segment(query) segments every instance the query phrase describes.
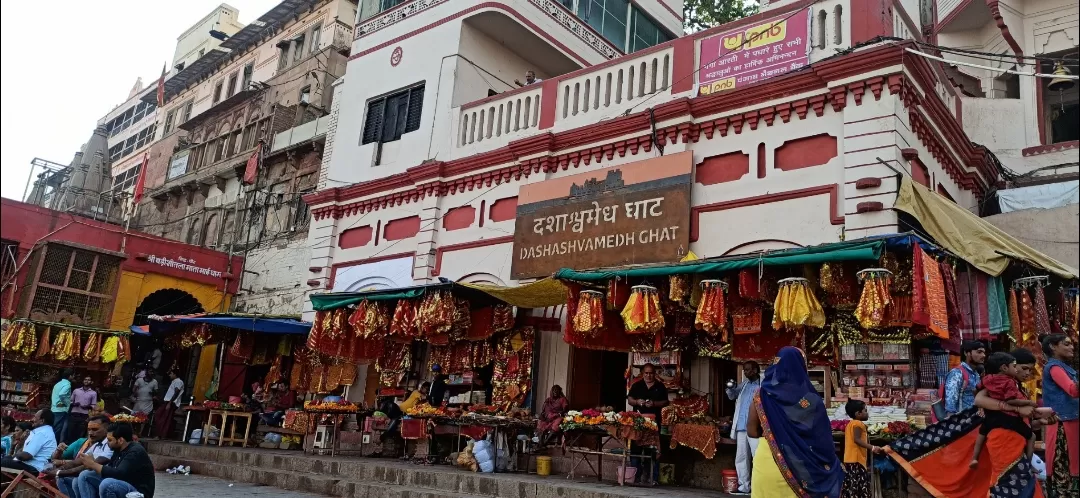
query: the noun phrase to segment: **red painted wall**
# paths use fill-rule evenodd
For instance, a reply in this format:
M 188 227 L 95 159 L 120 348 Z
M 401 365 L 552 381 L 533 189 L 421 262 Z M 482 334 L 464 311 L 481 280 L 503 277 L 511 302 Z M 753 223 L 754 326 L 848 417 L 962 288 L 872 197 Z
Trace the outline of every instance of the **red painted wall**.
M 410 217 L 393 220 L 386 223 L 383 233 L 383 238 L 388 241 L 399 240 L 415 236 L 419 232 L 420 226 L 420 219 L 418 215 Z
M 371 242 L 373 235 L 373 228 L 369 225 L 365 226 L 346 230 L 339 235 L 339 247 L 345 249 L 364 246 Z
M 696 168 L 696 182 L 703 185 L 711 185 L 738 180 L 750 172 L 750 156 L 741 152 L 733 152 L 706 158 Z
M 462 229 L 470 227 L 476 218 L 476 209 L 469 205 L 449 209 L 443 217 L 442 222 L 443 228 L 448 231 Z
M 494 222 L 498 222 L 512 220 L 516 218 L 516 210 L 518 202 L 517 196 L 495 200 L 489 208 L 489 219 Z
M 19 263 L 40 242 L 67 242 L 87 248 L 119 253 L 124 245 L 123 227 L 64 212 L 57 211 L 9 199 L 3 197 L 0 212 L 0 238 L 19 244 Z M 229 259 L 226 253 L 178 242 L 132 230 L 129 234 L 123 252 L 128 257 L 121 265 L 121 270 L 142 273 L 154 273 L 217 286 L 229 293 L 235 293 L 238 286 L 237 280 L 228 276 Z M 221 278 L 154 264 L 145 259 L 149 255 L 177 260 L 182 257 L 196 266 L 208 268 L 222 273 Z M 27 263 L 20 268 L 17 281 L 21 287 L 26 280 L 26 274 L 31 265 Z M 233 256 L 232 274 L 239 274 L 243 262 L 243 257 Z M 9 296 L 5 293 L 3 301 L 3 316 L 9 316 L 12 311 Z
M 837 141 L 836 137 L 826 134 L 817 135 L 788 141 L 775 150 L 774 167 L 783 171 L 787 171 L 823 165 L 837 156 Z

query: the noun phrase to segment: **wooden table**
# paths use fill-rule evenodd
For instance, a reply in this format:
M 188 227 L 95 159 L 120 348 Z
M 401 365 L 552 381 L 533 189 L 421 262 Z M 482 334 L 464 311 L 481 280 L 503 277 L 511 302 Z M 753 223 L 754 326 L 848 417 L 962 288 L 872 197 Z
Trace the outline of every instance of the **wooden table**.
M 226 443 L 232 444 L 239 443 L 246 448 L 254 420 L 254 414 L 250 412 L 221 410 L 213 410 L 212 408 L 209 412 L 203 431 L 203 445 L 208 444 L 211 426 L 215 416 L 221 418 L 221 425 L 218 440 L 218 446 L 222 446 Z M 238 437 L 237 424 L 241 420 L 246 421 L 242 438 Z M 228 438 L 226 435 L 226 430 L 230 418 L 234 419 Z
M 621 487 L 626 484 L 624 479 L 625 471 L 631 457 L 635 457 L 649 460 L 649 479 L 651 480 L 657 463 L 655 457 L 659 456 L 659 447 L 656 456 L 643 454 L 635 455 L 630 455 L 631 439 L 616 437 L 603 428 L 597 427 L 563 431 L 563 450 L 571 454 L 571 468 L 567 478 L 574 479 L 577 467 L 582 463 L 586 464 L 598 480 L 602 481 L 603 458 L 613 458 L 621 461 L 623 475 L 618 476 L 617 481 Z M 581 449 L 576 447 L 580 439 L 586 435 L 596 436 L 598 441 L 595 449 Z M 619 445 L 620 453 L 603 450 L 608 441 L 616 441 Z M 596 466 L 589 460 L 589 456 L 596 456 Z

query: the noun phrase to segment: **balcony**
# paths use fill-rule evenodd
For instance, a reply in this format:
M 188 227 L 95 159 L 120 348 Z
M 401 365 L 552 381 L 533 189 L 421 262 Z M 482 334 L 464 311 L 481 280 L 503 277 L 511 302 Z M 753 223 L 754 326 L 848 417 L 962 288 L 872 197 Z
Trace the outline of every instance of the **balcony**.
M 277 134 L 273 137 L 269 153 L 275 153 L 287 149 L 318 139 L 325 137 L 330 124 L 330 116 L 326 115 Z

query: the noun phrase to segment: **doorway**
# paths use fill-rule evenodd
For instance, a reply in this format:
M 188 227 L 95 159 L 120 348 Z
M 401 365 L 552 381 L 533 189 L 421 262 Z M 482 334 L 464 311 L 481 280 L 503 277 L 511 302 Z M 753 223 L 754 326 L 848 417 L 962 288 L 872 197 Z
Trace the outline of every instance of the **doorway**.
M 616 411 L 624 411 L 626 404 L 626 384 L 625 373 L 629 360 L 628 353 L 592 350 L 572 346 L 570 389 L 568 395 L 570 409 L 581 410 L 603 406 L 610 406 Z

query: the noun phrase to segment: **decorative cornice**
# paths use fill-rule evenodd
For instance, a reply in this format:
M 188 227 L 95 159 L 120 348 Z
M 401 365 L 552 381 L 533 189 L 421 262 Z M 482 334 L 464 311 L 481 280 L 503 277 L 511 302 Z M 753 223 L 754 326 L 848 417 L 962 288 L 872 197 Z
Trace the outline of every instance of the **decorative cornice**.
M 1080 141 L 1069 141 L 1060 143 L 1044 145 L 1026 148 L 1022 150 L 1022 157 L 1028 157 L 1065 151 L 1080 148 Z
M 354 40 L 356 40 L 393 25 L 442 3 L 446 3 L 449 0 L 412 0 L 412 1 L 398 5 L 357 24 L 354 31 Z
M 708 140 L 776 124 L 805 119 L 810 113 L 823 116 L 827 105 L 839 113 L 850 103 L 857 106 L 871 96 L 878 101 L 886 89 L 904 103 L 917 136 L 954 181 L 979 195 L 997 178 L 984 150 L 971 143 L 950 111 L 932 90 L 935 74 L 922 58 L 904 57 L 905 44 L 879 47 L 814 65 L 803 71 L 772 79 L 766 83 L 719 94 L 694 98 L 678 98 L 653 107 L 656 123 L 670 123 L 657 127 L 657 144 L 695 143 L 703 137 Z M 414 202 L 431 195 L 441 196 L 527 177 L 534 173 L 569 169 L 613 159 L 652 150 L 651 126 L 647 110 L 596 124 L 555 133 L 546 132 L 511 142 L 507 147 L 449 161 L 426 163 L 399 174 L 350 186 L 327 189 L 304 197 L 317 219 L 343 216 Z M 827 89 L 827 82 L 901 63 L 909 71 L 885 76 L 879 75 Z M 805 95 L 815 91 L 822 93 L 715 118 L 703 119 L 793 94 Z M 381 194 L 377 197 L 335 206 L 330 205 Z

